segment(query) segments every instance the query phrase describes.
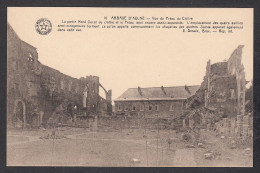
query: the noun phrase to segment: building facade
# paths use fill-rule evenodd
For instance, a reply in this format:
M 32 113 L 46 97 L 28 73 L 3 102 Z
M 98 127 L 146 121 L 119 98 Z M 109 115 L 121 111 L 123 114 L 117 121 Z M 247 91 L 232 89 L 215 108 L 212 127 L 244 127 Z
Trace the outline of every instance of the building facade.
M 141 87 L 135 88 L 130 88 L 124 92 L 121 96 L 114 100 L 115 104 L 115 113 L 118 115 L 124 115 L 133 116 L 133 115 L 149 117 L 155 117 L 172 118 L 178 116 L 182 114 L 184 110 L 184 101 L 189 97 L 195 94 L 199 86 L 188 86 L 166 87 L 140 88 Z

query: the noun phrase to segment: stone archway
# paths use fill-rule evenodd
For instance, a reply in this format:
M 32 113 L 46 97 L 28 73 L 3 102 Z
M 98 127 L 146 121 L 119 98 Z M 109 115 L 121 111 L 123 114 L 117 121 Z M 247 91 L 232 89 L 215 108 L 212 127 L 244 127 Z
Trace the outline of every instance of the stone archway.
M 16 99 L 15 101 L 14 108 L 14 112 L 13 110 L 15 118 L 17 119 L 18 117 L 17 116 L 17 112 L 18 104 L 21 103 L 22 104 L 22 108 L 23 122 L 23 126 L 25 129 L 26 125 L 26 109 L 24 101 L 20 99 Z

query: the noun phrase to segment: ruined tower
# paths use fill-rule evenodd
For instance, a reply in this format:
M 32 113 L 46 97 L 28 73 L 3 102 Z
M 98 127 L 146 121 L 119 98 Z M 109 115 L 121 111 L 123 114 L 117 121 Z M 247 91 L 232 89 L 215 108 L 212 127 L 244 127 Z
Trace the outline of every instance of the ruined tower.
M 90 75 L 91 76 L 86 76 L 85 82 L 86 88 L 86 105 L 87 113 L 96 112 L 99 105 L 99 78 L 98 76 L 94 76 Z

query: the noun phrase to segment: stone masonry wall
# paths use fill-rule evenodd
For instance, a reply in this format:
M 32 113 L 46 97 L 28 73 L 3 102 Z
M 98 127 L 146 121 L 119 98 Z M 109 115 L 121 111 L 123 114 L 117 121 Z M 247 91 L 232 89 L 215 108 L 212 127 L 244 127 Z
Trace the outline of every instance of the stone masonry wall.
M 41 64 L 38 60 L 38 56 L 37 49 L 29 44 L 19 39 L 19 38 L 10 25 L 8 23 L 7 34 L 7 127 L 13 127 L 17 124 L 24 127 L 28 125 L 32 126 L 40 124 L 34 122 L 39 122 L 40 114 L 43 115 L 42 124 L 46 123 L 51 116 L 55 116 L 57 112 L 64 113 L 68 116 L 72 116 L 74 104 L 76 105 L 78 110 L 82 109 L 82 104 L 83 92 L 88 85 L 89 96 L 87 101 L 88 103 L 88 110 L 92 110 L 90 108 L 101 111 L 107 111 L 107 105 L 111 107 L 111 102 L 104 101 L 99 95 L 99 78 L 95 76 L 88 76 L 85 78 L 77 79 L 64 74 L 52 68 Z M 65 110 L 62 112 L 57 110 Z M 94 104 L 97 107 L 93 107 Z

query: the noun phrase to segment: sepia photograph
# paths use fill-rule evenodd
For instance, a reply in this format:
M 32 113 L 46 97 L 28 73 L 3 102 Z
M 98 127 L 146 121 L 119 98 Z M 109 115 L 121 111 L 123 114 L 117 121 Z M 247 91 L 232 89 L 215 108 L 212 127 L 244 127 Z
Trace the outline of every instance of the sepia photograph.
M 6 161 L 8 166 L 62 166 L 85 167 L 253 167 L 253 30 L 254 8 L 136 8 L 80 7 L 7 7 L 7 14 L 7 118 Z

